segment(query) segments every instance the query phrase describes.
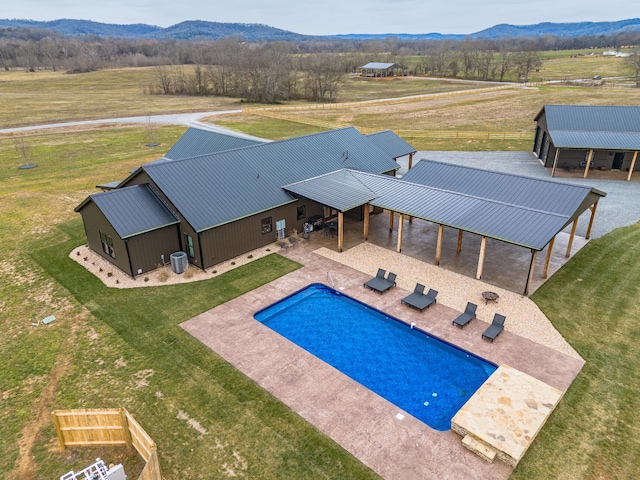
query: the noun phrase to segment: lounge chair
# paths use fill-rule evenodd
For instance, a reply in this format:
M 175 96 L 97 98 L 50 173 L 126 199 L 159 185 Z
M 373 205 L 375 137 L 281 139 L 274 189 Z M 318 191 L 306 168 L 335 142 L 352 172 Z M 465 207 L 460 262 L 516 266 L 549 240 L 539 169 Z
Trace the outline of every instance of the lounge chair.
M 364 287 L 367 287 L 379 293 L 383 293 L 392 287 L 396 285 L 396 274 L 390 272 L 386 279 L 384 276 L 386 272 L 382 269 L 379 269 L 377 275 L 372 279 L 364 283 Z
M 464 312 L 452 321 L 452 324 L 458 326 L 462 328 L 473 319 L 476 318 L 476 313 L 477 305 L 470 302 L 468 302 Z
M 506 317 L 500 314 L 496 313 L 494 316 L 492 323 L 485 331 L 482 335 L 482 338 L 486 338 L 491 340 L 491 342 L 499 335 L 504 328 L 504 324 Z
M 436 297 L 438 292 L 430 288 L 427 294 L 423 293 L 425 286 L 417 283 L 413 293 L 401 300 L 401 303 L 405 304 L 413 308 L 415 308 L 421 311 L 433 304 L 436 303 Z

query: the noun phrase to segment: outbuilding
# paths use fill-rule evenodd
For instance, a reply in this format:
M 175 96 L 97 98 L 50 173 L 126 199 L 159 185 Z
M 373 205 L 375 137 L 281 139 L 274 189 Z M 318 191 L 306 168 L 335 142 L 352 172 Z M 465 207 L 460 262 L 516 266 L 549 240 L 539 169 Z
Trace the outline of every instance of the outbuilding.
M 558 168 L 569 170 L 580 169 L 583 173 L 583 177 L 587 179 L 590 169 L 628 171 L 627 180 L 631 180 L 632 174 L 640 168 L 640 163 L 636 161 L 640 150 L 640 107 L 632 106 L 545 105 L 534 119 L 537 123 L 533 150 L 545 167 L 551 168 L 551 176 L 555 176 Z

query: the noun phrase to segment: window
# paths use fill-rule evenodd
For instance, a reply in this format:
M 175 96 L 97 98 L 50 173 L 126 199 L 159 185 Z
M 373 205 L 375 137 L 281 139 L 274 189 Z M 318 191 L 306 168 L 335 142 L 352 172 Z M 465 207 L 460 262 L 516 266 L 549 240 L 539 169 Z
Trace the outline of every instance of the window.
M 306 205 L 302 205 L 302 206 L 297 207 L 297 220 L 301 220 L 306 218 Z
M 272 232 L 272 217 L 266 217 L 261 220 L 261 231 L 263 235 L 267 234 Z
M 193 239 L 190 235 L 186 234 L 184 234 L 184 239 L 185 249 L 187 254 L 190 258 L 194 258 L 195 256 L 195 252 L 194 248 Z
M 100 236 L 103 252 L 113 258 L 116 258 L 115 251 L 113 245 L 113 241 L 111 237 L 101 232 L 100 231 Z

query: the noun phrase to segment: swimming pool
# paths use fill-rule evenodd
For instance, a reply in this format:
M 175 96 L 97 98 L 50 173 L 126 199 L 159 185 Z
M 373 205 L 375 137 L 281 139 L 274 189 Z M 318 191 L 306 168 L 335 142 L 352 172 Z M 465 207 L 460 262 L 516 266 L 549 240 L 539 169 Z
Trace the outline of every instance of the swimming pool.
M 408 326 L 402 322 L 322 284 L 312 284 L 257 312 L 254 318 L 433 428 L 442 431 L 451 429 L 451 418 L 496 369 L 496 365 L 444 341 Z

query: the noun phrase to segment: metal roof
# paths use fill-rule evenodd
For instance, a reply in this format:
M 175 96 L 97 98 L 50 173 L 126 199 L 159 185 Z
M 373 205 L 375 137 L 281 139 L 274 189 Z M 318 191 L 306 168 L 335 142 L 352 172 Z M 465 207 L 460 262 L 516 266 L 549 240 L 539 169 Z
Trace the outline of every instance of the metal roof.
M 262 144 L 263 142 L 220 133 L 196 128 L 189 128 L 165 155 L 164 159 L 176 160 L 214 153 L 233 149 Z
M 292 192 L 319 201 L 342 211 L 367 203 L 379 207 L 535 250 L 542 250 L 554 236 L 605 193 L 587 187 L 512 175 L 503 174 L 436 162 L 421 161 L 410 172 L 422 165 L 413 175 L 414 181 L 407 181 L 408 174 L 401 179 L 389 176 L 349 170 L 343 170 L 283 187 Z M 429 185 L 421 184 L 422 174 L 432 181 Z M 478 177 L 478 183 L 464 181 L 470 180 L 475 172 Z M 453 176 L 450 181 L 438 174 Z
M 348 170 L 340 170 L 331 173 L 285 186 L 283 188 L 288 191 L 297 195 L 312 199 L 327 206 L 340 211 L 346 211 L 367 203 L 374 199 L 377 195 L 368 188 L 360 181 Z
M 358 68 L 364 69 L 368 69 L 385 70 L 394 67 L 400 67 L 395 63 L 386 63 L 374 62 L 370 62 L 365 65 Z
M 367 138 L 388 154 L 394 159 L 417 152 L 415 148 L 414 148 L 391 130 L 387 130 L 367 135 Z
M 105 190 L 109 190 L 117 188 L 122 182 L 122 180 L 117 180 L 119 181 L 115 181 L 99 184 L 95 187 L 100 188 Z
M 532 209 L 557 213 L 561 215 L 569 215 L 574 213 L 576 206 L 584 197 L 586 193 L 593 193 L 603 197 L 607 194 L 593 188 L 559 181 L 528 177 L 521 175 L 497 172 L 431 160 L 421 160 L 402 177 L 405 181 L 453 191 Z
M 640 150 L 640 107 L 630 106 L 598 106 L 576 105 L 545 105 L 534 119 L 536 121 L 545 114 L 548 131 L 555 147 L 560 148 L 580 148 L 618 150 Z
M 271 209 L 296 200 L 281 187 L 343 168 L 379 173 L 395 170 L 400 166 L 388 155 L 353 127 L 335 130 L 187 159 L 145 165 L 141 168 L 147 173 L 194 229 L 198 232 Z
M 101 211 L 122 239 L 130 237 L 180 222 L 178 219 L 160 200 L 156 194 L 152 191 L 150 186 L 145 184 L 116 189 L 110 191 L 93 194 L 74 210 L 79 211 L 89 201 L 93 201 Z

